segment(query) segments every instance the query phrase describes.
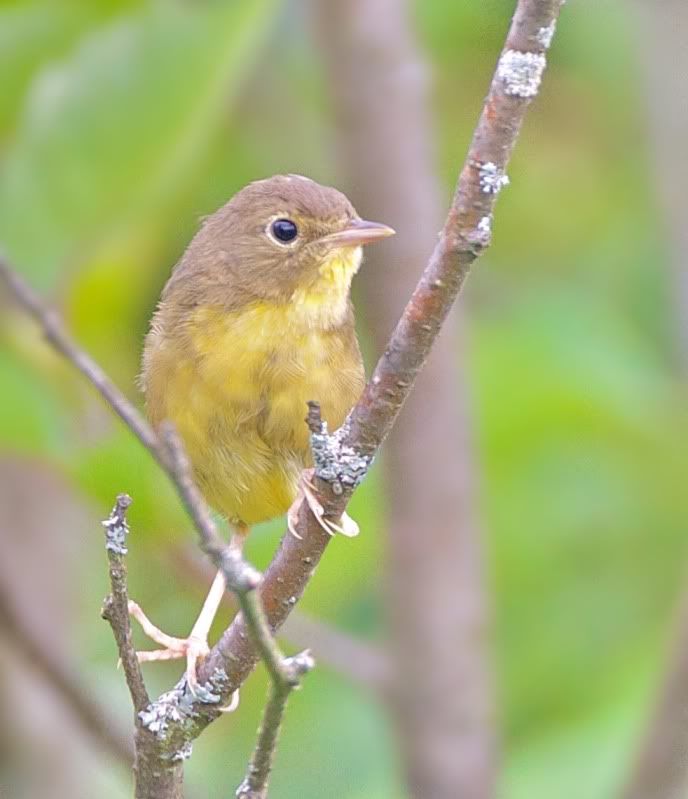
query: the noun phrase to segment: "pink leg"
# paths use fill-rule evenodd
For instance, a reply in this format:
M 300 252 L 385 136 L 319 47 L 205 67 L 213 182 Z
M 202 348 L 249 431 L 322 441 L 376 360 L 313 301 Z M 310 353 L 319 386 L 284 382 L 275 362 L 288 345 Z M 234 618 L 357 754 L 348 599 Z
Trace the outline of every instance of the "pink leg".
M 180 638 L 167 635 L 151 622 L 136 602 L 129 601 L 129 612 L 139 623 L 146 635 L 164 648 L 158 650 L 137 652 L 139 662 L 161 661 L 182 658 L 186 658 L 186 679 L 192 693 L 196 696 L 198 687 L 197 670 L 198 662 L 209 653 L 208 636 L 222 599 L 226 586 L 224 576 L 221 571 L 217 571 L 200 613 L 188 637 Z M 243 525 L 237 527 L 229 545 L 242 549 L 245 538 L 248 533 L 248 528 Z M 236 695 L 226 710 L 233 710 L 238 703 L 238 691 Z

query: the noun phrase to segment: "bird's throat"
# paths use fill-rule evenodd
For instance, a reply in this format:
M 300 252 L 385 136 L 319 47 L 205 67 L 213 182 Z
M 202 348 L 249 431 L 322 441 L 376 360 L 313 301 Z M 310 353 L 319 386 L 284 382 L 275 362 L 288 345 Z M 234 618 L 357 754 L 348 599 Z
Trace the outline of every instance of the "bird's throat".
M 333 251 L 321 264 L 316 279 L 306 286 L 297 288 L 293 293 L 290 300 L 289 311 L 293 323 L 312 329 L 329 329 L 339 326 L 345 319 L 348 311 L 349 293 L 353 277 L 359 269 L 362 258 L 362 247 L 348 247 Z

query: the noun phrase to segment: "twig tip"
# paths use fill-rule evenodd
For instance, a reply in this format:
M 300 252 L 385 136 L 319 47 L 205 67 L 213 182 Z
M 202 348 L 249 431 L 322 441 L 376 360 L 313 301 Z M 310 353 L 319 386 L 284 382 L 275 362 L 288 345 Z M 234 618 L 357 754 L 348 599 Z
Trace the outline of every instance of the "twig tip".
M 298 684 L 301 678 L 315 667 L 316 663 L 315 659 L 310 649 L 307 649 L 291 657 L 285 659 L 284 664 L 291 673 L 291 680 L 292 684 Z
M 124 493 L 122 493 L 117 496 L 115 504 L 108 518 L 101 523 L 106 531 L 105 535 L 106 539 L 106 550 L 115 554 L 122 556 L 127 554 L 126 538 L 129 532 L 128 522 L 126 518 L 126 511 L 132 503 L 131 497 Z
M 319 434 L 323 433 L 323 423 L 320 404 L 312 400 L 307 401 L 308 411 L 305 421 L 311 433 L 315 434 Z

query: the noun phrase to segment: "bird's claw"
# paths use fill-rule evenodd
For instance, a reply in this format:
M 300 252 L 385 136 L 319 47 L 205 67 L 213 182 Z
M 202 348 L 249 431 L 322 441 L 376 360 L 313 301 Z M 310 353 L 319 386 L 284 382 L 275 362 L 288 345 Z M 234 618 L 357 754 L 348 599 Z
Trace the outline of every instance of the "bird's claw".
M 297 531 L 298 515 L 301 500 L 305 500 L 320 526 L 331 536 L 339 533 L 347 537 L 356 537 L 360 531 L 358 524 L 345 512 L 337 523 L 325 518 L 325 511 L 323 506 L 315 495 L 315 488 L 310 479 L 312 470 L 308 472 L 302 474 L 300 479 L 298 496 L 287 513 L 287 524 L 289 532 L 301 541 L 302 537 Z
M 155 650 L 137 651 L 136 655 L 140 663 L 181 659 L 186 659 L 186 679 L 189 689 L 196 698 L 200 691 L 197 676 L 197 664 L 209 653 L 209 647 L 207 641 L 197 636 L 192 635 L 184 639 L 167 635 L 151 622 L 136 602 L 130 600 L 128 606 L 129 614 L 138 621 L 143 631 L 150 639 L 165 648 Z

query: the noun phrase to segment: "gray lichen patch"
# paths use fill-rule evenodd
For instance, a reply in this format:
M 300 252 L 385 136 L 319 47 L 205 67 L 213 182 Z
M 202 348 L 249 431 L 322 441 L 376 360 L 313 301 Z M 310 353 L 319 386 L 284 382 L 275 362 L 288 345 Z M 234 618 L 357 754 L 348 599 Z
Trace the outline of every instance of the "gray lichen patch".
M 228 681 L 227 673 L 219 667 L 213 673 L 207 683 L 197 688 L 196 694 L 192 693 L 184 677 L 172 690 L 163 694 L 138 714 L 142 725 L 157 737 L 160 742 L 168 741 L 172 733 L 180 731 L 185 742 L 182 747 L 169 755 L 172 760 L 186 759 L 190 754 L 190 746 L 186 743 L 191 739 L 183 734 L 191 733 L 195 723 L 199 716 L 198 710 L 199 704 L 217 704 L 222 700 L 221 694 Z
M 497 69 L 497 77 L 502 81 L 506 94 L 525 99 L 534 97 L 538 91 L 546 64 L 546 58 L 542 53 L 524 52 L 513 50 L 506 50 L 501 57 Z
M 129 532 L 129 527 L 126 519 L 116 506 L 109 518 L 103 521 L 102 524 L 106 531 L 106 549 L 122 556 L 126 555 L 128 551 L 126 544 L 127 536 Z
M 542 27 L 537 31 L 536 38 L 538 42 L 543 48 L 548 49 L 550 46 L 555 32 L 556 24 L 556 20 L 553 20 L 549 26 Z
M 181 747 L 170 754 L 167 759 L 168 759 L 172 762 L 181 762 L 190 758 L 193 752 L 193 745 L 191 741 L 186 741 Z
M 323 421 L 321 432 L 311 432 L 311 447 L 313 454 L 316 475 L 330 484 L 335 494 L 341 494 L 344 487 L 353 489 L 359 485 L 365 477 L 374 459 L 359 453 L 351 447 L 343 444 L 348 434 L 348 428 L 346 424 L 332 434 L 328 433 L 327 424 Z
M 502 188 L 508 185 L 510 181 L 507 175 L 493 162 L 479 163 L 479 180 L 481 191 L 486 194 L 498 194 Z
M 489 236 L 491 233 L 491 225 L 492 219 L 491 215 L 487 215 L 482 217 L 479 221 L 477 228 L 477 232 L 482 236 Z
M 466 235 L 467 242 L 477 251 L 488 247 L 491 241 L 492 231 L 492 215 L 486 215 L 481 217 L 476 227 Z

